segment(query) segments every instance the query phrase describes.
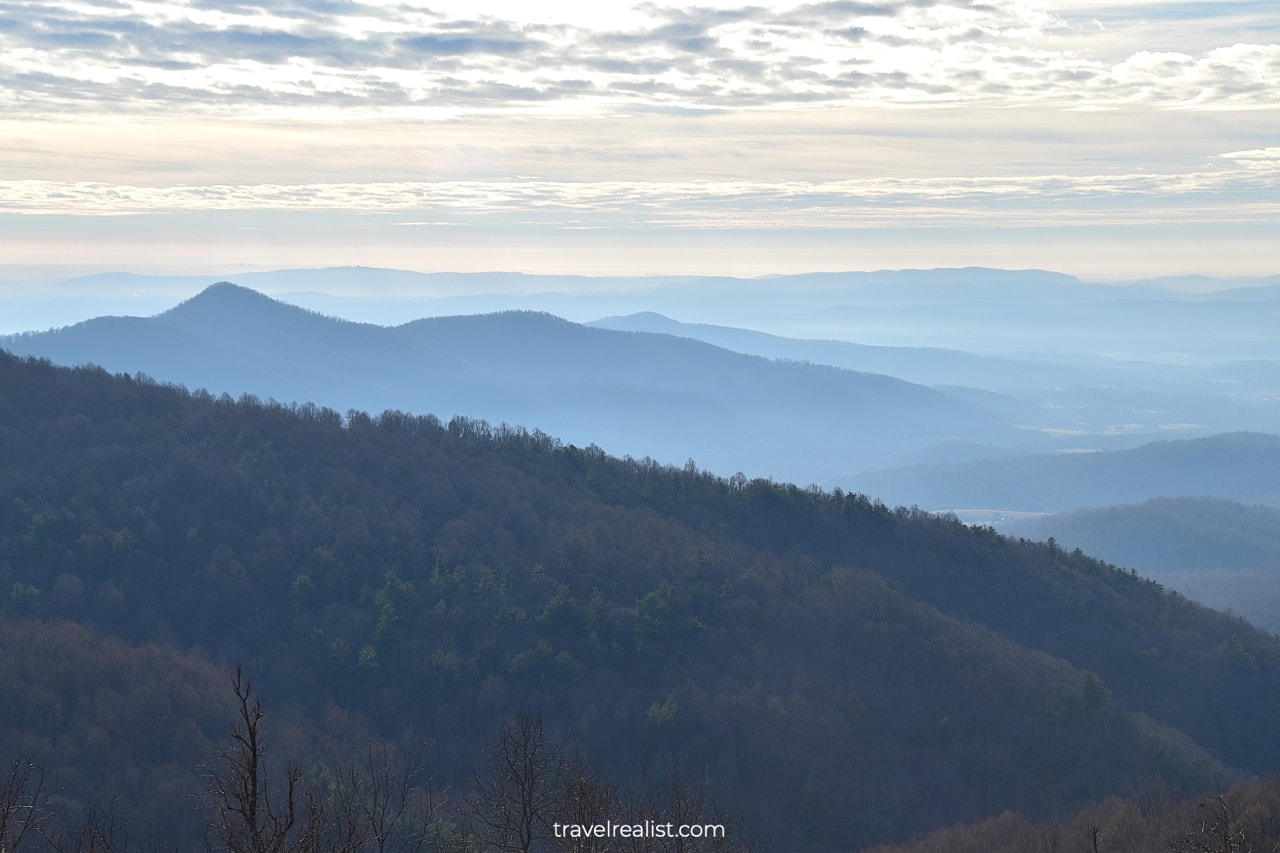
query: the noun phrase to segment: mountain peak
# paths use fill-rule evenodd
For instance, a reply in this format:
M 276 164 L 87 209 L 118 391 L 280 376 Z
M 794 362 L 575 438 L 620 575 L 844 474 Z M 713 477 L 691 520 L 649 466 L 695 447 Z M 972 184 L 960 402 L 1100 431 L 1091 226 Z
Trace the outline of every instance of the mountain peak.
M 186 300 L 182 305 L 200 302 L 239 300 L 243 303 L 252 304 L 260 304 L 264 302 L 275 302 L 275 300 L 255 290 L 223 279 L 210 285 L 190 299 Z
M 218 281 L 159 316 L 171 322 L 205 324 L 232 321 L 238 323 L 279 323 L 287 319 L 294 322 L 306 316 L 320 318 L 315 312 L 284 303 L 252 289 L 227 281 Z

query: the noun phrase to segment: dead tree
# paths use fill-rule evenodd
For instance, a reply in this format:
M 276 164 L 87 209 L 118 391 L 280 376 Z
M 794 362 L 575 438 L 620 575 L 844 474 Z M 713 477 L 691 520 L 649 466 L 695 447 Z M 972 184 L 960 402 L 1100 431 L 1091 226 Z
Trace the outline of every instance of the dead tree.
M 242 668 L 237 668 L 232 684 L 238 703 L 238 719 L 231 731 L 231 744 L 219 754 L 220 768 L 213 773 L 214 792 L 220 802 L 217 819 L 219 841 L 228 853 L 309 853 L 320 850 L 324 829 L 324 809 L 315 797 L 300 790 L 301 771 L 294 766 L 286 770 L 283 791 L 273 791 L 266 764 L 262 725 L 265 714 L 260 701 L 252 695 L 251 683 L 243 676 Z

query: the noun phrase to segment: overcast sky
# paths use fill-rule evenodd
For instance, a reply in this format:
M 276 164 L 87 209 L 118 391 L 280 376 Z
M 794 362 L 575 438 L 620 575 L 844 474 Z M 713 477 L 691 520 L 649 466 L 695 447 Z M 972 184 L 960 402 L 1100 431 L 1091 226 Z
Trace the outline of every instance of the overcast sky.
M 712 2 L 690 7 L 652 3 L 407 2 L 384 0 L 0 0 L 0 265 L 190 273 L 347 264 L 433 271 L 507 270 L 596 274 L 716 273 L 756 275 L 796 271 L 978 265 L 1047 268 L 1101 280 L 1165 274 L 1258 275 L 1280 270 L 1280 12 L 1274 2 L 1098 2 L 1087 0 L 859 0 L 795 4 Z

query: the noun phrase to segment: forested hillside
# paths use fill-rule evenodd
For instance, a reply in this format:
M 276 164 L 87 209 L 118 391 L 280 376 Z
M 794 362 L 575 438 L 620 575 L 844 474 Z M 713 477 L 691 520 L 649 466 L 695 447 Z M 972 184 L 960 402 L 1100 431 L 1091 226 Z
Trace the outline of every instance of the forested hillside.
M 850 495 L 615 458 L 534 432 L 389 412 L 376 416 L 186 392 L 145 380 L 0 356 L 0 630 L 7 664 L 0 671 L 0 758 L 32 760 L 56 777 L 64 810 L 87 821 L 107 803 L 127 818 L 132 840 L 200 847 L 216 823 L 216 808 L 190 805 L 237 714 L 230 673 L 241 664 L 261 696 L 279 755 L 305 758 L 301 780 L 315 791 L 373 747 L 394 751 L 399 767 L 420 765 L 439 796 L 429 845 L 442 849 L 484 836 L 481 801 L 493 743 L 514 721 L 538 719 L 564 756 L 576 753 L 622 791 L 674 791 L 673 772 L 715 802 L 733 843 L 769 850 L 845 851 L 1015 809 L 1036 819 L 1063 814 L 1084 801 L 1158 784 L 1187 795 L 1280 766 L 1280 640 L 1087 557 Z M 648 799 L 658 816 L 680 797 Z M 185 817 L 166 823 L 157 803 Z

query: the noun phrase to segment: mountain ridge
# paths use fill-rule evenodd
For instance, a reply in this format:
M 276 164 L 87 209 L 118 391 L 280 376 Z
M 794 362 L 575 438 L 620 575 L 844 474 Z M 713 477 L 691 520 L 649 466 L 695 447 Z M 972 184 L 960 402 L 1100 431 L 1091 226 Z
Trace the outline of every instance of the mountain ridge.
M 919 445 L 954 439 L 1024 441 L 997 412 L 959 397 L 894 378 L 819 365 L 777 362 L 687 339 L 590 328 L 543 312 L 502 312 L 488 315 L 424 318 L 389 328 L 337 320 L 224 284 L 150 319 L 88 321 L 56 332 L 0 338 L 0 343 L 21 354 L 41 355 L 65 364 L 96 363 L 118 372 L 144 372 L 160 380 L 224 392 L 375 411 L 391 408 L 449 417 L 461 414 L 538 428 L 583 443 L 597 442 L 617 452 L 681 462 L 691 457 L 720 470 L 756 464 L 755 472 L 815 483 Z M 820 458 L 814 451 L 821 442 L 829 445 Z M 128 323 L 127 340 L 115 327 Z
M 989 389 L 1024 386 L 1036 387 L 1057 382 L 1101 381 L 1109 375 L 1101 369 L 1068 368 L 1048 362 L 1035 362 L 975 354 L 943 347 L 870 345 L 832 339 L 799 339 L 750 330 L 704 323 L 684 323 L 652 311 L 597 319 L 586 325 L 628 331 L 650 331 L 700 340 L 739 352 L 826 364 L 864 372 L 879 373 L 930 386 L 954 385 L 962 386 L 981 378 L 982 387 Z

